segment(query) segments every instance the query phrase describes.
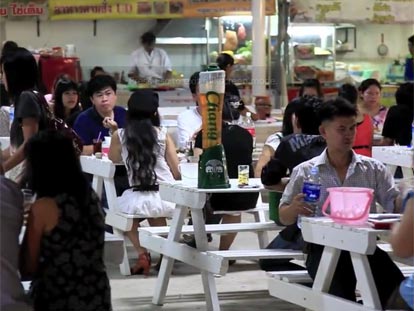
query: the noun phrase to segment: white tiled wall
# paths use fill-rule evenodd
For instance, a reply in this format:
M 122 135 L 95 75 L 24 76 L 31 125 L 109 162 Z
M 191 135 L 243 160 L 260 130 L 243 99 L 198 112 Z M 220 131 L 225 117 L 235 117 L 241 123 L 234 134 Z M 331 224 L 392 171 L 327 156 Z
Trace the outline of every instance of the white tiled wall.
M 40 38 L 36 34 L 36 20 L 28 21 L 7 21 L 1 24 L 0 36 L 4 40 L 15 40 L 20 46 L 37 48 L 47 46 L 63 46 L 67 44 L 75 44 L 84 71 L 84 75 L 89 76 L 89 70 L 96 65 L 100 65 L 110 72 L 128 70 L 129 58 L 130 53 L 139 46 L 139 36 L 146 31 L 150 30 L 155 24 L 155 20 L 101 20 L 97 22 L 97 35 L 93 37 L 93 21 L 42 21 L 40 25 Z M 366 24 L 357 26 L 357 51 L 337 55 L 337 61 L 356 62 L 373 62 L 385 68 L 395 58 L 404 58 L 408 52 L 407 47 L 407 38 L 414 33 L 414 25 L 381 25 Z M 195 71 L 200 70 L 200 65 L 205 63 L 206 53 L 204 45 L 180 45 L 161 45 L 170 56 L 174 69 L 183 73 L 187 78 Z M 385 33 L 385 42 L 389 48 L 389 55 L 383 58 L 377 55 L 377 47 L 380 42 L 380 33 Z
M 381 60 L 385 62 L 388 62 L 393 59 L 399 58 L 403 58 L 408 54 L 407 39 L 414 34 L 414 25 L 393 25 L 371 24 L 357 25 L 357 49 L 353 52 L 337 55 L 337 60 L 344 60 L 357 59 L 366 61 L 367 60 Z M 384 33 L 384 43 L 389 47 L 389 52 L 387 56 L 383 58 L 377 55 L 377 48 L 381 41 L 381 33 Z
M 36 21 L 7 21 L 2 28 L 5 34 L 5 39 L 16 41 L 20 46 L 36 48 L 59 46 L 65 46 L 65 44 L 75 44 L 84 73 L 88 78 L 90 69 L 98 65 L 102 66 L 109 72 L 128 70 L 131 52 L 139 46 L 139 39 L 142 34 L 152 28 L 155 24 L 155 20 L 97 20 L 97 34 L 93 36 L 93 21 L 41 21 L 40 26 L 40 38 L 36 33 Z M 205 56 L 205 47 L 201 45 L 160 45 L 170 56 L 174 69 L 180 72 L 184 72 L 187 77 L 200 68 L 200 64 L 204 62 Z

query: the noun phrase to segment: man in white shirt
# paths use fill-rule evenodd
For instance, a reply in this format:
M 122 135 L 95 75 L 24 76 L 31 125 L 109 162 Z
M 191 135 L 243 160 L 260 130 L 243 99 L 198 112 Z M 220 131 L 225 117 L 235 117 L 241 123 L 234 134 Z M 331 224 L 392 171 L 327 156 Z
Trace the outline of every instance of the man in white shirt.
M 129 77 L 141 83 L 152 83 L 171 78 L 172 70 L 170 60 L 166 52 L 162 49 L 155 47 L 156 36 L 150 32 L 146 32 L 141 37 L 141 43 L 142 47 L 134 51 L 131 55 L 131 68 L 128 74 Z
M 198 89 L 199 76 L 199 72 L 195 72 L 190 78 L 189 83 L 189 87 L 196 105 L 195 107 L 188 107 L 188 109 L 178 115 L 177 119 L 178 135 L 178 145 L 180 149 L 185 149 L 187 146 L 187 142 L 195 138 L 195 134 L 201 129 L 202 121 L 201 112 L 197 102 L 199 90 Z

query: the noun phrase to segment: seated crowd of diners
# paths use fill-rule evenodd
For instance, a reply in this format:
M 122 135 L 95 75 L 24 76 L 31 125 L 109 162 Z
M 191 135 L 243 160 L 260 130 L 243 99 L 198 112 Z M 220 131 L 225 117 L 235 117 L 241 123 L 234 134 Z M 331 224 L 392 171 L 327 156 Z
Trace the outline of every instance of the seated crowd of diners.
M 38 69 L 35 59 L 27 49 L 14 46 L 2 52 L 0 63 L 3 84 L 14 110 L 14 119 L 10 120 L 4 109 L 0 110 L 2 136 L 10 136 L 10 146 L 0 153 L 1 203 L 0 213 L 1 247 L 1 310 L 112 310 L 110 288 L 103 258 L 105 223 L 102 202 L 92 189 L 90 180 L 83 172 L 71 138 L 52 128 L 43 104 L 44 98 L 38 96 Z M 284 191 L 280 202 L 278 222 L 287 227 L 270 243 L 269 248 L 303 249 L 304 243 L 297 221 L 299 216 L 321 215 L 320 209 L 315 210 L 303 201 L 302 184 L 312 167 L 318 166 L 321 178 L 321 203 L 327 198 L 327 188 L 344 186 L 373 188 L 375 199 L 370 212 L 378 212 L 376 202 L 387 212 L 406 213 L 400 225 L 394 229 L 391 241 L 396 253 L 404 257 L 414 256 L 413 241 L 408 238 L 413 236 L 413 205 L 412 192 L 403 199 L 387 167 L 371 157 L 373 145 L 410 145 L 413 116 L 413 83 L 402 84 L 396 94 L 396 105 L 389 109 L 380 105 L 381 84 L 372 78 L 362 82 L 358 89 L 349 84 L 341 86 L 337 98 L 325 102 L 319 82 L 314 80 L 305 81 L 298 97 L 288 104 L 284 112 L 282 132 L 269 135 L 255 168 L 252 159 L 253 139 L 247 130 L 237 124 L 237 120 L 249 110 L 242 104 L 236 108 L 225 100 L 223 108 L 222 138 L 230 178 L 237 178 L 238 165 L 250 165 L 250 177 L 259 177 L 267 187 L 281 187 Z M 115 178 L 119 211 L 139 216 L 126 236 L 131 240 L 138 258 L 130 273 L 148 275 L 152 266 L 150 252 L 140 245 L 137 228 L 144 219 L 152 226 L 165 226 L 174 209 L 174 204 L 161 200 L 157 181 L 171 182 L 181 179 L 175 141 L 162 125 L 157 94 L 150 89 L 133 92 L 125 108 L 117 105 L 117 85 L 113 78 L 102 70 L 80 88 L 87 94 L 84 105 L 79 86 L 66 75 L 59 76 L 54 84 L 52 95 L 46 98 L 53 114 L 71 126 L 83 142 L 82 155 L 93 155 L 95 138 L 111 136 L 108 158 L 114 162 L 123 162 L 125 166 L 118 166 Z M 388 254 L 378 248 L 368 258 L 383 307 L 413 308 L 413 277 L 405 279 Z M 256 207 L 258 194 L 212 194 L 205 206 L 206 224 L 241 222 L 240 214 L 213 214 L 217 210 L 246 210 Z M 199 72 L 192 74 L 189 83 L 195 106 L 178 116 L 178 134 L 180 147 L 193 142 L 195 157 L 202 153 L 201 113 L 197 101 Z M 331 294 L 355 301 L 356 279 L 348 252 L 342 252 L 330 289 Z M 314 279 L 324 247 L 314 244 L 305 246 L 308 254 L 304 268 L 284 260 L 265 260 L 260 263 L 263 270 L 306 269 Z M 20 247 L 18 238 L 23 222 L 24 203 L 21 191 L 25 187 L 36 195 L 28 213 L 25 235 Z M 219 250 L 230 249 L 236 233 L 221 236 Z M 229 75 L 234 62 L 221 55 L 218 60 Z M 241 96 L 226 75 L 226 93 L 233 93 L 227 97 Z M 25 296 L 20 280 L 31 280 L 30 297 Z M 192 236 L 182 241 L 193 247 L 197 247 Z M 374 133 L 382 134 L 382 139 L 374 140 Z M 287 184 L 282 184 L 286 177 L 291 177 Z

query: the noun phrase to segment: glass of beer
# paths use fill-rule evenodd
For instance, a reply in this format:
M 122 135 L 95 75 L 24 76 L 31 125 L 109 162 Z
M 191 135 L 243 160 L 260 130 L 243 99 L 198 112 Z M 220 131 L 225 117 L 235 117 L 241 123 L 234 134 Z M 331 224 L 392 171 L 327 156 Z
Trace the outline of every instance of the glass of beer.
M 202 131 L 203 135 L 202 140 L 202 147 L 205 149 L 221 144 L 222 116 L 222 111 L 224 102 L 225 82 L 225 73 L 222 69 L 213 71 L 201 72 L 199 82 L 199 104 L 201 109 L 202 121 Z

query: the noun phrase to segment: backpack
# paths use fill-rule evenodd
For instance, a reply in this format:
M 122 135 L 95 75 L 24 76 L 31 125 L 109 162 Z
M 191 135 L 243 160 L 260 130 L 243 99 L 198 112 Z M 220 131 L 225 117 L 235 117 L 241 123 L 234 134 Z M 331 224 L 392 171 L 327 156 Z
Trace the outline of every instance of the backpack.
M 33 92 L 36 96 L 40 103 L 41 107 L 45 112 L 47 119 L 47 129 L 57 131 L 61 133 L 72 141 L 74 148 L 78 156 L 80 156 L 82 152 L 83 147 L 83 143 L 81 139 L 73 129 L 66 124 L 64 120 L 57 118 L 51 110 L 43 95 L 33 89 Z

